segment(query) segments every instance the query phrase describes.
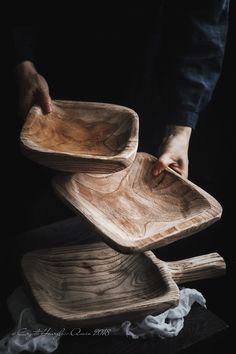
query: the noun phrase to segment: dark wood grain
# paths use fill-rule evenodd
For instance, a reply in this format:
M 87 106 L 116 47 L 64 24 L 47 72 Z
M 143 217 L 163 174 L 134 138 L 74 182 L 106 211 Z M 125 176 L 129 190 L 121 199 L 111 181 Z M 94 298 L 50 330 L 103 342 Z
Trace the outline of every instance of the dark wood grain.
M 224 287 L 224 280 L 228 279 L 229 273 L 225 278 L 211 281 L 212 282 L 205 282 L 208 290 L 203 292 L 206 297 L 208 302 L 208 295 L 216 298 L 215 305 L 206 309 L 198 305 L 193 305 L 191 312 L 185 319 L 185 324 L 183 329 L 178 336 L 172 339 L 164 340 L 157 338 L 150 338 L 146 340 L 133 340 L 129 338 L 109 336 L 93 336 L 93 329 L 88 329 L 82 328 L 82 332 L 88 332 L 92 335 L 66 336 L 62 336 L 59 347 L 54 354 L 68 353 L 72 353 L 76 354 L 81 351 L 85 354 L 94 354 L 95 349 L 97 353 L 132 353 L 139 354 L 148 353 L 152 354 L 156 353 L 171 354 L 184 350 L 184 354 L 191 353 L 207 353 L 224 351 L 226 346 L 231 348 L 233 344 L 233 327 L 231 335 L 227 329 L 227 324 L 220 318 L 210 311 L 212 310 L 218 314 L 224 312 L 228 295 L 224 292 L 230 289 L 230 284 L 223 292 L 223 298 L 215 296 L 217 288 Z M 98 243 L 99 237 L 95 232 L 91 232 L 85 223 L 77 216 L 64 220 L 35 229 L 29 231 L 18 235 L 18 242 L 14 249 L 19 248 L 22 253 L 38 248 L 46 248 L 53 247 L 65 244 L 76 244 L 90 240 Z M 9 258 L 9 251 L 12 255 L 12 249 L 8 250 L 2 249 L 0 261 L 2 265 L 1 269 L 5 287 L 4 291 L 12 292 L 19 283 L 19 277 L 14 280 L 13 271 L 16 267 L 14 260 L 16 258 Z M 6 309 L 4 302 L 1 309 L 0 307 L 2 335 L 10 331 L 13 327 Z M 202 283 L 201 281 L 195 285 L 200 291 L 202 288 Z M 191 254 L 191 249 L 186 249 L 185 257 Z M 227 280 L 231 285 L 233 281 L 233 276 Z M 6 274 L 6 263 L 8 271 Z M 102 328 L 100 324 L 97 328 Z M 190 348 L 187 352 L 185 348 Z M 224 314 L 224 318 L 228 317 Z
M 138 141 L 138 116 L 134 111 L 126 107 L 111 104 L 87 102 L 63 101 L 53 101 L 52 113 L 44 115 L 40 107 L 35 106 L 30 110 L 25 123 L 22 129 L 20 137 L 23 149 L 26 155 L 33 160 L 48 167 L 64 171 L 74 171 L 104 173 L 118 171 L 128 166 L 134 160 L 137 149 Z
M 222 275 L 225 269 L 225 264 L 222 258 L 217 254 L 211 254 L 180 261 L 166 263 L 160 260 L 150 251 L 138 254 L 126 255 L 117 252 L 103 242 L 80 245 L 76 245 L 33 251 L 23 256 L 22 267 L 24 276 L 44 321 L 57 326 L 71 327 L 76 326 L 90 326 L 98 324 L 114 323 L 125 319 L 140 318 L 146 314 L 157 314 L 177 305 L 179 298 L 179 291 L 175 281 L 179 283 Z
M 123 319 L 139 317 L 151 312 L 159 313 L 177 304 L 179 297 L 179 292 L 175 283 L 172 279 L 169 270 L 162 261 L 158 260 L 151 252 L 143 254 L 126 255 L 120 254 L 103 243 L 84 244 L 86 245 L 64 247 L 33 251 L 25 255 L 22 260 L 22 267 L 24 276 L 44 318 L 51 323 L 57 326 L 84 326 L 110 322 L 114 323 Z
M 137 153 L 134 163 L 124 170 L 113 174 L 99 175 L 78 173 L 74 174 L 61 174 L 54 179 L 53 184 L 55 190 L 62 200 L 76 212 L 82 214 L 101 234 L 106 242 L 120 252 L 127 253 L 137 252 L 160 247 L 197 232 L 209 226 L 220 218 L 222 211 L 220 204 L 211 196 L 200 188 L 170 169 L 166 170 L 159 177 L 152 177 L 151 169 L 157 158 L 145 153 Z

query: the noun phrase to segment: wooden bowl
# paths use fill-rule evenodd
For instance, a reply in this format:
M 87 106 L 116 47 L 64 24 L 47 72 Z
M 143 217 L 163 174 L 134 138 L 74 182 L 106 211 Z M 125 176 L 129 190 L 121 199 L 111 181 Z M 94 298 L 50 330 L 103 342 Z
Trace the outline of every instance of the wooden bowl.
M 158 314 L 178 304 L 179 298 L 179 291 L 175 281 L 181 283 L 194 280 L 222 275 L 225 269 L 225 264 L 222 258 L 215 253 L 186 260 L 166 263 L 160 260 L 150 251 L 144 253 L 128 255 L 121 254 L 112 249 L 105 244 L 101 242 L 96 243 L 55 248 L 32 251 L 23 256 L 22 263 L 23 274 L 35 305 L 43 322 L 58 327 L 88 327 L 100 324 L 109 324 L 132 319 L 142 319 L 145 314 Z
M 147 250 L 163 246 L 199 231 L 207 227 L 220 218 L 222 211 L 220 204 L 211 196 L 200 188 L 170 169 L 165 170 L 159 177 L 152 177 L 151 170 L 157 158 L 145 153 L 137 153 L 134 163 L 126 169 L 115 174 L 97 175 L 79 173 L 75 174 L 62 174 L 55 177 L 53 184 L 56 192 L 74 211 L 82 214 L 101 234 L 106 242 L 112 247 L 123 253 L 128 253 Z
M 132 110 L 125 107 L 111 104 L 86 102 L 58 101 L 53 101 L 53 106 L 52 113 L 44 115 L 40 107 L 35 106 L 30 110 L 25 123 L 22 129 L 20 138 L 24 153 L 32 160 L 53 169 L 65 171 L 99 173 L 107 173 L 119 171 L 130 165 L 133 161 L 136 154 L 138 143 L 138 115 Z

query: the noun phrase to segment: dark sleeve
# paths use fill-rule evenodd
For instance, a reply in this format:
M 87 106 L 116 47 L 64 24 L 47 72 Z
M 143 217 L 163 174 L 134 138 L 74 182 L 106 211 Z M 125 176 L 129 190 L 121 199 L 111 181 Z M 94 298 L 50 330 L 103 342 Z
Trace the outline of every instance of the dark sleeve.
M 163 12 L 163 33 L 164 43 L 163 80 L 162 93 L 163 103 L 162 112 L 164 120 L 169 123 L 186 126 L 195 127 L 200 113 L 211 99 L 216 84 L 220 76 L 224 54 L 228 24 L 229 0 L 168 0 L 164 1 Z
M 15 65 L 21 62 L 28 60 L 34 62 L 35 62 L 34 43 L 34 38 L 33 27 L 31 26 L 16 26 L 18 27 L 13 27 L 12 32 L 13 45 L 14 57 L 14 63 Z

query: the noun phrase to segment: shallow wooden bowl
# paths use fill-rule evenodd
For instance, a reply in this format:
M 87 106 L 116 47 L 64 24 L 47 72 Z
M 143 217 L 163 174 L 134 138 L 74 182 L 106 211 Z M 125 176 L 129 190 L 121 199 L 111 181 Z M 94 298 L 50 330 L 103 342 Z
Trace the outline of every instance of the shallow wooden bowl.
M 54 187 L 57 193 L 75 212 L 82 213 L 90 223 L 94 225 L 109 245 L 121 252 L 128 253 L 147 250 L 160 247 L 197 232 L 207 227 L 220 218 L 222 211 L 220 204 L 211 196 L 200 188 L 170 169 L 165 170 L 159 177 L 152 177 L 151 170 L 157 158 L 145 153 L 137 153 L 134 163 L 126 169 L 115 174 L 101 175 L 96 175 L 79 173 L 75 174 L 63 174 L 56 176 L 53 182 Z
M 177 305 L 179 300 L 179 291 L 175 281 L 181 283 L 194 280 L 222 275 L 225 269 L 224 261 L 219 255 L 215 253 L 186 260 L 166 263 L 160 260 L 150 251 L 144 253 L 128 255 L 121 254 L 101 242 L 96 243 L 55 248 L 32 251 L 23 256 L 22 263 L 23 274 L 35 305 L 43 322 L 60 327 L 88 327 L 100 324 L 109 324 L 132 319 L 140 319 L 147 314 L 158 314 L 169 308 Z
M 130 165 L 130 163 L 134 160 L 138 144 L 138 116 L 134 111 L 126 107 L 111 104 L 101 103 L 65 101 L 53 101 L 53 106 L 52 113 L 44 115 L 40 107 L 35 106 L 30 110 L 25 123 L 22 129 L 20 138 L 24 152 L 31 159 L 41 164 L 53 169 L 65 171 L 74 171 L 98 173 L 107 173 L 119 171 Z

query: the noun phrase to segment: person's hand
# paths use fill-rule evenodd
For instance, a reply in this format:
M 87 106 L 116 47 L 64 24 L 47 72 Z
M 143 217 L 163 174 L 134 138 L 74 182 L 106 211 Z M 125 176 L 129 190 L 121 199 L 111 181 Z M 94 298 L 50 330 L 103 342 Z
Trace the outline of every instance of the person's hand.
M 50 97 L 48 85 L 44 77 L 39 74 L 35 68 L 32 62 L 26 61 L 17 65 L 16 70 L 17 77 L 19 86 L 19 114 L 22 119 L 24 119 L 33 105 L 36 104 L 40 106 L 44 114 L 50 113 L 52 109 L 52 102 Z
M 188 178 L 188 150 L 189 144 L 192 128 L 183 126 L 179 126 L 171 125 L 173 126 L 168 126 L 167 131 L 159 150 L 158 159 L 152 171 L 153 176 L 158 176 L 162 171 L 168 167 L 171 168 L 184 177 Z

